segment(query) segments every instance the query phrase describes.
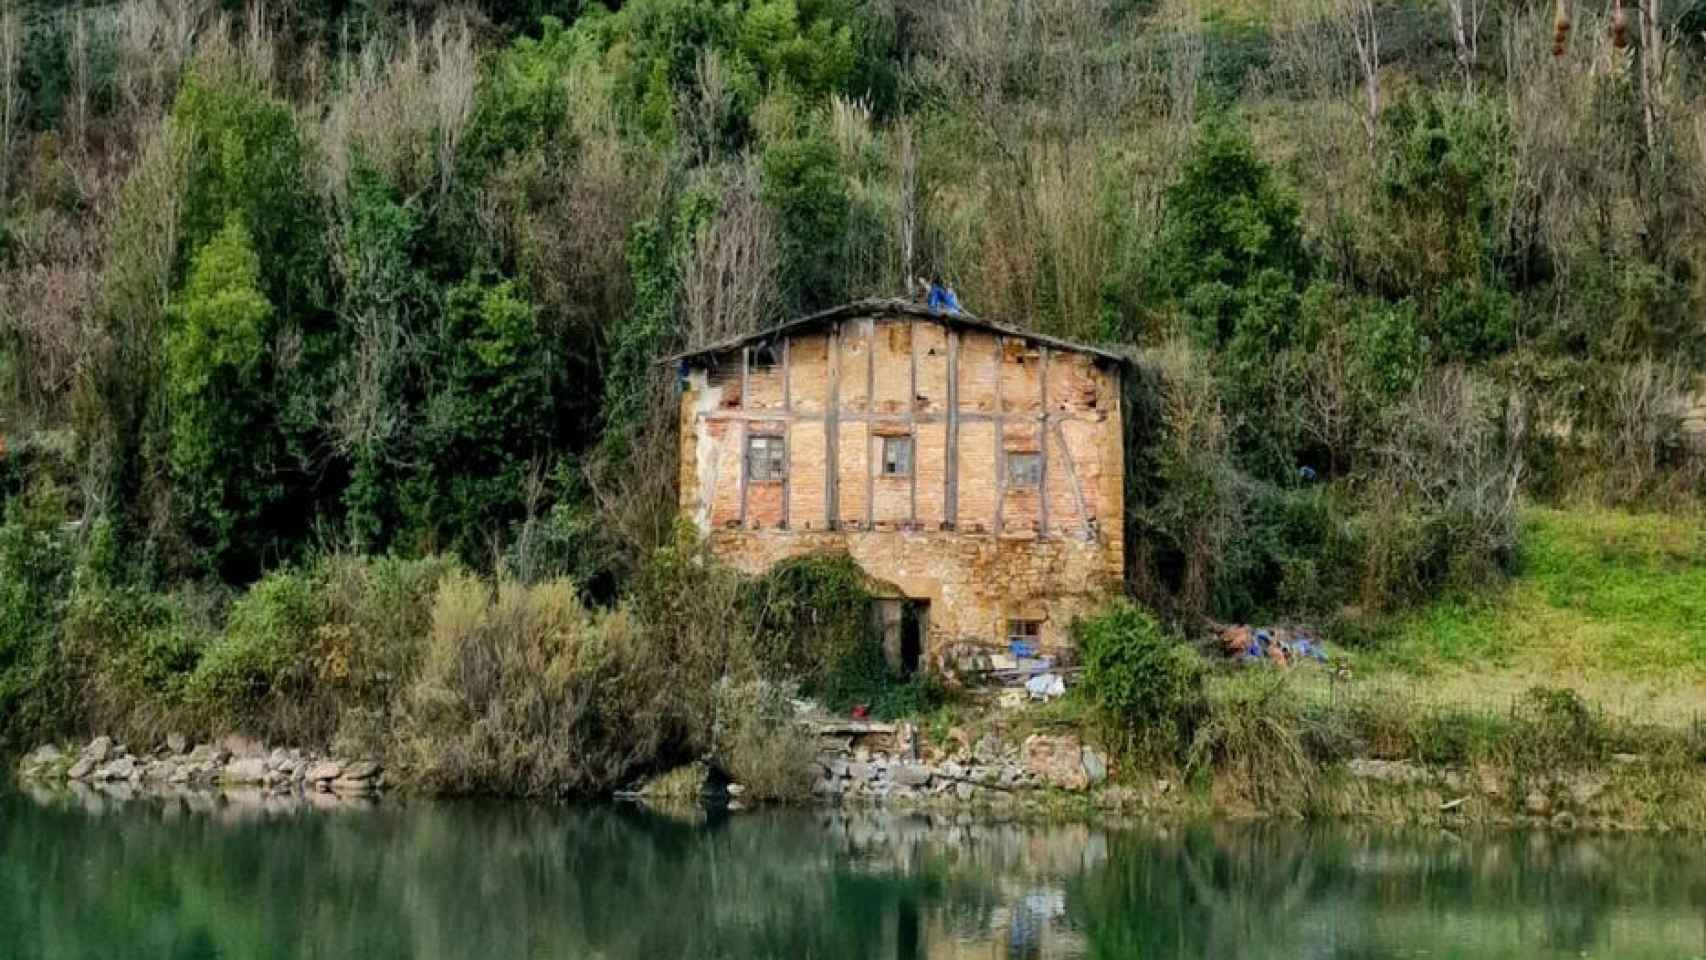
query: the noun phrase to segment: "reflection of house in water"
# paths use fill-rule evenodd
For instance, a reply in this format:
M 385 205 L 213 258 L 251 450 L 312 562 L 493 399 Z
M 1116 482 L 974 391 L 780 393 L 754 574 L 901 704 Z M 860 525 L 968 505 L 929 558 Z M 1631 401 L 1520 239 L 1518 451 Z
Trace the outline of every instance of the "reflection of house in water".
M 756 573 L 779 560 L 815 551 L 845 550 L 889 593 L 877 611 L 892 661 L 907 668 L 949 662 L 958 653 L 1021 641 L 1048 650 L 1065 648 L 1072 616 L 1093 608 L 1123 574 L 1122 360 L 1115 354 L 897 300 L 871 300 L 846 305 L 678 357 L 681 377 L 681 506 L 727 562 Z
M 913 876 L 935 872 L 959 878 L 946 903 L 904 903 L 882 919 L 874 956 L 927 960 L 1051 960 L 1082 956 L 1086 943 L 1066 921 L 1065 882 L 1103 865 L 1109 848 L 1105 832 L 1083 825 L 1033 825 L 975 822 L 964 816 L 893 813 L 881 810 L 846 810 L 827 815 L 828 828 L 839 833 L 844 848 L 858 867 L 880 874 L 899 873 Z M 974 876 L 980 884 L 965 883 Z

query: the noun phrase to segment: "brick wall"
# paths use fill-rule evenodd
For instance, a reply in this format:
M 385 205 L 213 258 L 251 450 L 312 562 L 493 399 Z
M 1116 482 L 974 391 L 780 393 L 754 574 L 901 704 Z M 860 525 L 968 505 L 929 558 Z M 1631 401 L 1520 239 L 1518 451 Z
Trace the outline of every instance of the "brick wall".
M 1123 491 L 1118 368 L 1089 354 L 900 313 L 876 313 L 802 331 L 773 346 L 774 366 L 754 363 L 757 351 L 738 348 L 692 367 L 682 398 L 682 506 L 726 561 L 754 573 L 782 559 L 822 550 L 847 550 L 875 580 L 930 603 L 927 659 L 935 663 L 956 643 L 1001 644 L 1008 619 L 1041 619 L 1043 645 L 1064 650 L 1071 617 L 1097 607 L 1121 580 Z M 787 480 L 761 483 L 746 475 L 748 437 L 780 435 L 787 449 Z M 896 476 L 883 475 L 884 438 L 912 442 L 911 471 Z M 1030 487 L 1007 483 L 1011 455 L 1041 457 L 1041 483 Z

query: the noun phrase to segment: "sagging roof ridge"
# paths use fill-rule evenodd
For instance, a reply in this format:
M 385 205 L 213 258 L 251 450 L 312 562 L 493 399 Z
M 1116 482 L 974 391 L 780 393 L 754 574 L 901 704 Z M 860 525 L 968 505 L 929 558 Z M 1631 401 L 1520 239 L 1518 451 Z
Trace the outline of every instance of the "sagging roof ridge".
M 1103 348 L 1024 330 L 964 312 L 952 313 L 930 309 L 924 305 L 902 298 L 868 298 L 840 305 L 779 323 L 759 331 L 730 338 L 669 356 L 659 363 L 673 364 L 727 352 L 754 343 L 770 340 L 824 323 L 874 314 L 910 316 L 949 325 L 1013 337 L 1063 350 L 1088 354 L 1111 363 L 1126 364 L 1129 357 Z

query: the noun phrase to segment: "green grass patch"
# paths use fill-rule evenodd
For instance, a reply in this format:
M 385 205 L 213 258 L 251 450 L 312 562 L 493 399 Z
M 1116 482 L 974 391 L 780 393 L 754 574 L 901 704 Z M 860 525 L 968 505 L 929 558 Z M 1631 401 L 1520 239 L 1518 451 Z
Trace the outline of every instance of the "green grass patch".
M 1369 652 L 1354 658 L 1364 671 L 1394 670 L 1421 675 L 1442 668 L 1497 669 L 1520 665 L 1630 675 L 1706 671 L 1706 536 L 1697 517 L 1660 514 L 1632 514 L 1614 510 L 1531 508 L 1524 512 L 1520 567 L 1509 581 L 1479 596 L 1449 596 L 1382 622 L 1373 629 Z

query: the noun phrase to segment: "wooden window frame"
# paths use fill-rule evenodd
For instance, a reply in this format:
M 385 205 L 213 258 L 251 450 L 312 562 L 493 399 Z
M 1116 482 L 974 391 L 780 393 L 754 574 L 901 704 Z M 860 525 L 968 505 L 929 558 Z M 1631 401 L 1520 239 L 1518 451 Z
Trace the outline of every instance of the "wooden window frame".
M 1038 619 L 1012 617 L 1006 620 L 1006 640 L 1009 646 L 1016 642 L 1023 642 L 1035 645 L 1040 645 L 1042 630 L 1042 620 Z
M 785 481 L 787 474 L 786 445 L 785 437 L 780 434 L 751 434 L 746 439 L 746 456 L 747 478 L 750 483 L 779 483 Z M 763 448 L 763 461 L 759 459 L 759 447 Z
M 906 478 L 912 476 L 915 466 L 916 447 L 912 436 L 883 436 L 881 448 L 881 476 L 888 478 Z M 891 470 L 891 460 L 890 456 L 891 444 L 897 449 L 904 449 L 904 470 Z
M 1043 462 L 1041 453 L 1034 451 L 1009 451 L 1006 455 L 1006 484 L 1009 489 L 1039 489 L 1042 485 L 1042 470 Z M 1021 468 L 1021 464 L 1027 465 Z

